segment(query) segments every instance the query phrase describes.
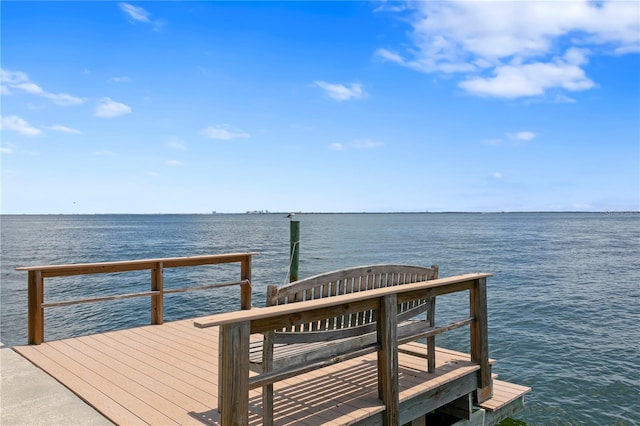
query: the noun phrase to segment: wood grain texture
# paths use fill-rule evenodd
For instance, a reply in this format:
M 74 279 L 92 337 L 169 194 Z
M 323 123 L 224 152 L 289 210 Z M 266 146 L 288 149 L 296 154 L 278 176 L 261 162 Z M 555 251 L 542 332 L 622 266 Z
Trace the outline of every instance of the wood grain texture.
M 477 402 L 481 403 L 492 396 L 492 384 L 491 367 L 489 363 L 487 308 L 486 277 L 482 277 L 474 281 L 474 285 L 470 292 L 470 312 L 474 320 L 471 324 L 470 339 L 470 344 L 471 360 L 479 364 L 481 368 L 478 374 L 478 389 L 476 397 Z
M 37 345 L 43 342 L 44 338 L 44 311 L 42 306 L 44 297 L 44 287 L 42 273 L 37 270 L 28 271 L 28 343 Z
M 162 424 L 221 425 L 218 409 L 218 327 L 200 329 L 193 326 L 194 319 L 105 333 L 28 346 L 19 346 L 14 349 L 58 380 L 116 424 L 127 425 Z M 274 425 L 343 425 L 381 421 L 385 406 L 378 398 L 376 353 L 367 355 L 280 381 L 274 385 Z M 435 373 L 425 372 L 423 357 L 398 353 L 398 379 L 401 422 L 414 420 L 423 411 L 445 402 L 468 388 L 476 389 L 478 365 L 470 362 L 470 355 L 437 347 Z M 262 393 L 259 388 L 248 393 L 248 425 L 262 425 Z M 500 384 L 496 381 L 495 399 L 486 402 L 499 410 Z M 411 347 L 417 352 L 427 353 L 425 345 L 414 342 L 401 347 Z
M 155 265 L 159 262 L 163 263 L 166 268 L 209 265 L 227 263 L 244 262 L 247 258 L 259 254 L 255 252 L 248 252 L 246 253 L 238 253 L 207 255 L 183 257 L 131 260 L 107 262 L 78 264 L 51 265 L 19 267 L 15 270 L 22 271 L 41 271 L 43 278 L 49 277 L 94 274 L 153 269 Z

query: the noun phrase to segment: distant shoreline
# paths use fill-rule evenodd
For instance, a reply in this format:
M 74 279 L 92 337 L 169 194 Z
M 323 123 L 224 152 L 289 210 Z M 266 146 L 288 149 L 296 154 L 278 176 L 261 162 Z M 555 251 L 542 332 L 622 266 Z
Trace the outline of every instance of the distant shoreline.
M 371 215 L 418 214 L 438 215 L 445 214 L 552 214 L 606 214 L 614 216 L 640 216 L 640 210 L 636 211 L 628 211 L 623 210 L 619 211 L 485 211 L 410 211 L 388 212 L 307 212 L 297 211 L 295 215 Z M 144 216 L 155 215 L 159 216 L 166 215 L 200 215 L 205 216 L 228 215 L 245 215 L 249 216 L 272 215 L 288 215 L 288 211 L 281 212 L 226 212 L 204 213 L 1 213 L 0 217 L 7 216 Z

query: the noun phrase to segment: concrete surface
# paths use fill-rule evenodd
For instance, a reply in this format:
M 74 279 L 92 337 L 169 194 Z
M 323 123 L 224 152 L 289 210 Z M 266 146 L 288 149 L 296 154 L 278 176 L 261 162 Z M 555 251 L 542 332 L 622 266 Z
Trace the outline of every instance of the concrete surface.
M 107 419 L 46 373 L 8 347 L 4 347 L 0 342 L 0 426 L 17 425 L 33 426 L 40 425 L 58 425 L 62 426 L 89 425 L 113 425 Z

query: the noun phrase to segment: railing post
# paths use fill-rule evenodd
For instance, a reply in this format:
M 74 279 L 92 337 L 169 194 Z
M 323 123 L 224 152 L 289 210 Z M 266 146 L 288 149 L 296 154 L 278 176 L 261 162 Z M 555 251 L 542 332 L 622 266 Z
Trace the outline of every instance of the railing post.
M 44 341 L 44 311 L 42 306 L 44 295 L 44 280 L 42 276 L 42 272 L 38 270 L 30 270 L 28 273 L 28 344 L 39 345 Z
M 163 263 L 159 261 L 151 271 L 151 291 L 159 291 L 159 294 L 151 296 L 151 324 L 156 325 L 163 324 L 163 299 L 164 295 L 163 288 Z
M 471 324 L 470 331 L 471 361 L 477 363 L 481 366 L 478 372 L 478 388 L 476 392 L 476 398 L 479 403 L 488 399 L 492 396 L 493 392 L 491 369 L 489 362 L 488 333 L 487 290 L 486 292 L 486 278 L 481 278 L 474 281 L 474 285 L 470 291 L 470 315 L 474 317 L 474 321 Z
M 219 403 L 221 426 L 243 426 L 248 425 L 248 415 L 249 405 L 248 401 L 249 385 L 249 349 L 250 321 L 231 324 L 220 325 L 219 349 L 220 353 L 219 383 Z
M 251 263 L 252 259 L 250 253 L 243 258 L 241 262 L 241 280 L 248 280 L 250 284 L 241 284 L 241 309 L 246 310 L 251 308 L 252 300 L 251 302 L 252 297 L 251 274 L 252 274 L 251 267 Z
M 398 358 L 397 321 L 397 295 L 396 293 L 381 298 L 379 308 L 377 311 L 377 339 L 381 347 L 377 357 L 378 363 L 378 389 L 379 397 L 384 403 L 386 407 L 384 415 L 384 426 L 397 426 L 399 423 L 399 399 Z

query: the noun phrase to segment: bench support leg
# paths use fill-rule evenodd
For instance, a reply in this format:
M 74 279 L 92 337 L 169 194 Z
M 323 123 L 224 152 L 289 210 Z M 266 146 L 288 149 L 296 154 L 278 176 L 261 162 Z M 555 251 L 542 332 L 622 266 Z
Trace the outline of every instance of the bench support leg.
M 384 416 L 384 426 L 393 426 L 399 424 L 399 401 L 398 358 L 397 323 L 397 294 L 385 296 L 380 300 L 380 307 L 377 312 L 377 337 L 382 349 L 378 353 L 378 386 L 379 396 L 385 404 L 386 408 Z
M 234 323 L 220 326 L 220 360 L 221 364 L 220 368 L 219 407 L 222 426 L 241 426 L 248 425 L 248 414 L 249 406 L 248 402 L 249 384 L 249 344 L 250 326 L 249 322 Z
M 436 364 L 435 360 L 436 354 L 435 347 L 436 349 L 435 336 L 427 337 L 427 351 L 428 373 L 435 373 Z M 429 309 L 427 315 L 427 319 L 430 327 L 435 327 L 435 309 L 436 297 L 431 297 L 429 301 Z
M 267 384 L 262 387 L 262 398 L 263 420 L 263 426 L 273 426 L 273 410 L 274 398 L 273 394 L 274 388 L 274 384 Z M 273 370 L 274 332 L 272 331 L 264 333 L 262 360 L 263 372 L 269 372 Z

